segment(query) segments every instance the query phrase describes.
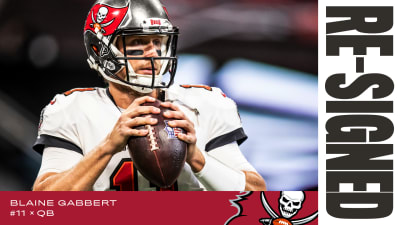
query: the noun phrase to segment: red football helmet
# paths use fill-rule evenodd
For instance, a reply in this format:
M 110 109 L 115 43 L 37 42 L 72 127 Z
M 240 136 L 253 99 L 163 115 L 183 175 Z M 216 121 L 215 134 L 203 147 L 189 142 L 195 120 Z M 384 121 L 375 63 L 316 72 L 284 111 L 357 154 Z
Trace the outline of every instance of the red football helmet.
M 85 23 L 84 34 L 84 41 L 88 58 L 88 62 L 91 68 L 97 70 L 106 80 L 130 87 L 134 90 L 143 93 L 149 93 L 155 88 L 167 88 L 172 84 L 175 75 L 177 63 L 176 50 L 179 31 L 177 27 L 173 26 L 170 21 L 166 10 L 162 3 L 157 0 L 97 0 L 89 12 Z M 140 52 L 131 54 L 127 53 L 127 49 L 126 40 L 128 36 L 150 36 L 158 35 L 160 38 L 159 48 L 157 50 L 157 57 L 143 57 Z M 128 60 L 147 60 L 152 69 L 152 75 L 139 74 L 135 72 Z M 118 39 L 122 39 L 123 51 L 119 50 L 116 45 Z M 126 79 L 121 78 L 116 74 L 125 69 Z M 163 75 L 169 73 L 169 81 L 163 82 Z M 159 65 L 157 75 L 155 65 Z

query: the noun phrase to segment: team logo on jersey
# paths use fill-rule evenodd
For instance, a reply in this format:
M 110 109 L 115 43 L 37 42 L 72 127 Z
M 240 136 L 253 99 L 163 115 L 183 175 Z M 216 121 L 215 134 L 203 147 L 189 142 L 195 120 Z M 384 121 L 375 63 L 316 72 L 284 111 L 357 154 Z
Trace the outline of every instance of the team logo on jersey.
M 266 195 L 263 191 L 258 195 L 259 191 L 254 193 L 250 192 L 238 196 L 239 198 L 235 200 L 231 200 L 233 206 L 238 207 L 238 213 L 229 219 L 225 224 L 226 225 L 246 224 L 250 221 L 256 221 L 264 225 L 300 225 L 307 224 L 311 225 L 318 224 L 317 218 L 318 214 L 318 199 L 317 192 L 289 191 L 274 192 L 270 191 L 266 193 L 270 201 L 268 201 Z M 306 202 L 306 195 L 309 196 Z M 269 215 L 265 216 L 265 211 Z
M 128 6 L 121 8 L 114 8 L 106 5 L 100 4 L 96 4 L 90 11 L 86 21 L 85 27 L 84 31 L 90 30 L 95 33 L 100 32 L 105 36 L 111 35 L 118 27 L 122 21 L 126 14 L 128 9 Z
M 164 123 L 165 121 L 165 126 L 164 130 L 167 132 L 169 140 L 170 139 L 177 139 L 178 134 L 183 132 L 181 128 L 173 128 L 168 125 L 168 122 L 170 121 L 165 120 Z

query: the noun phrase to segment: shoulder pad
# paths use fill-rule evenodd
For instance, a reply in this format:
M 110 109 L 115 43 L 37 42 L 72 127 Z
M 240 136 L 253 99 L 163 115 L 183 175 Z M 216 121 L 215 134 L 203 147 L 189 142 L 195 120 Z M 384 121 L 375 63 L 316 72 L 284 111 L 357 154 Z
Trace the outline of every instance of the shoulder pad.
M 80 101 L 85 101 L 87 95 L 82 94 L 87 91 L 93 91 L 97 88 L 77 88 L 66 92 L 62 94 L 57 94 L 50 102 L 42 111 L 39 126 L 39 130 L 38 134 L 41 135 L 43 134 L 50 135 L 65 139 L 74 143 L 78 140 L 73 140 L 74 134 L 73 129 L 74 129 L 73 125 L 75 122 L 73 118 L 75 113 L 78 110 L 74 107 L 79 104 Z

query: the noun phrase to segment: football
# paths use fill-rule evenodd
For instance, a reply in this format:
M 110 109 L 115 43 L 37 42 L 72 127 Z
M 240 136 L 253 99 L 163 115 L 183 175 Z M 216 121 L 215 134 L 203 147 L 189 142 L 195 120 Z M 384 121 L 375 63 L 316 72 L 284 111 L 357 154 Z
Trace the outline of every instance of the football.
M 136 129 L 146 129 L 149 131 L 147 136 L 142 137 L 132 136 L 128 141 L 128 148 L 135 167 L 142 175 L 152 183 L 161 188 L 167 188 L 173 185 L 182 170 L 186 160 L 187 148 L 187 144 L 177 138 L 178 133 L 185 133 L 184 129 L 168 127 L 168 120 L 161 115 L 169 109 L 160 106 L 160 101 L 158 100 L 153 103 L 144 103 L 143 106 L 154 106 L 160 108 L 160 114 L 154 114 L 148 115 L 159 120 L 156 125 L 148 125 L 136 127 Z
M 278 219 L 273 220 L 273 225 L 292 225 L 292 223 L 288 220 L 284 218 L 276 218 Z

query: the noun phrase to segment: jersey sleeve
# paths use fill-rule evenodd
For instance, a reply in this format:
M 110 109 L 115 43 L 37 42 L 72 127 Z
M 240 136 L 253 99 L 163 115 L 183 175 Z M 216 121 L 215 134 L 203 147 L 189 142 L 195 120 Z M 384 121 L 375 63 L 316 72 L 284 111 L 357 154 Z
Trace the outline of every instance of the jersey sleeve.
M 65 151 L 65 149 L 52 147 L 46 147 L 43 151 L 41 167 L 38 173 L 38 176 L 42 175 L 46 173 L 51 172 L 59 173 L 67 170 L 72 168 L 75 165 L 82 159 L 83 155 L 73 151 Z
M 42 111 L 41 113 L 37 139 L 33 146 L 34 150 L 43 155 L 44 148 L 48 147 L 52 147 L 65 149 L 74 151 L 78 153 L 83 154 L 82 150 L 80 146 L 79 141 L 77 134 L 77 129 L 75 125 L 75 121 L 74 117 L 76 117 L 77 113 L 74 113 L 74 108 L 72 107 L 74 102 L 74 96 L 66 96 L 63 94 L 57 94 L 53 99 Z
M 231 168 L 242 171 L 250 171 L 257 172 L 255 169 L 248 161 L 245 157 L 240 150 L 239 146 L 235 143 L 233 142 L 217 148 L 210 152 L 209 151 L 209 155 L 217 159 L 218 160 Z
M 211 98 L 207 102 L 207 108 L 203 110 L 205 114 L 206 113 L 210 113 L 208 117 L 209 121 L 207 122 L 208 132 L 208 139 L 207 143 L 205 147 L 205 151 L 209 152 L 210 151 L 233 142 L 235 142 L 239 145 L 243 143 L 247 138 L 247 136 L 243 128 L 237 106 L 235 102 L 224 94 L 219 88 L 213 87 L 212 89 Z
M 185 106 L 197 112 L 197 115 L 199 119 L 199 123 L 198 127 L 206 131 L 201 134 L 204 139 L 202 138 L 205 144 L 203 149 L 207 152 L 230 143 L 235 142 L 239 145 L 247 139 L 247 136 L 243 130 L 239 114 L 236 103 L 222 92 L 220 88 L 201 85 L 180 85 L 179 94 L 179 100 L 183 102 Z

